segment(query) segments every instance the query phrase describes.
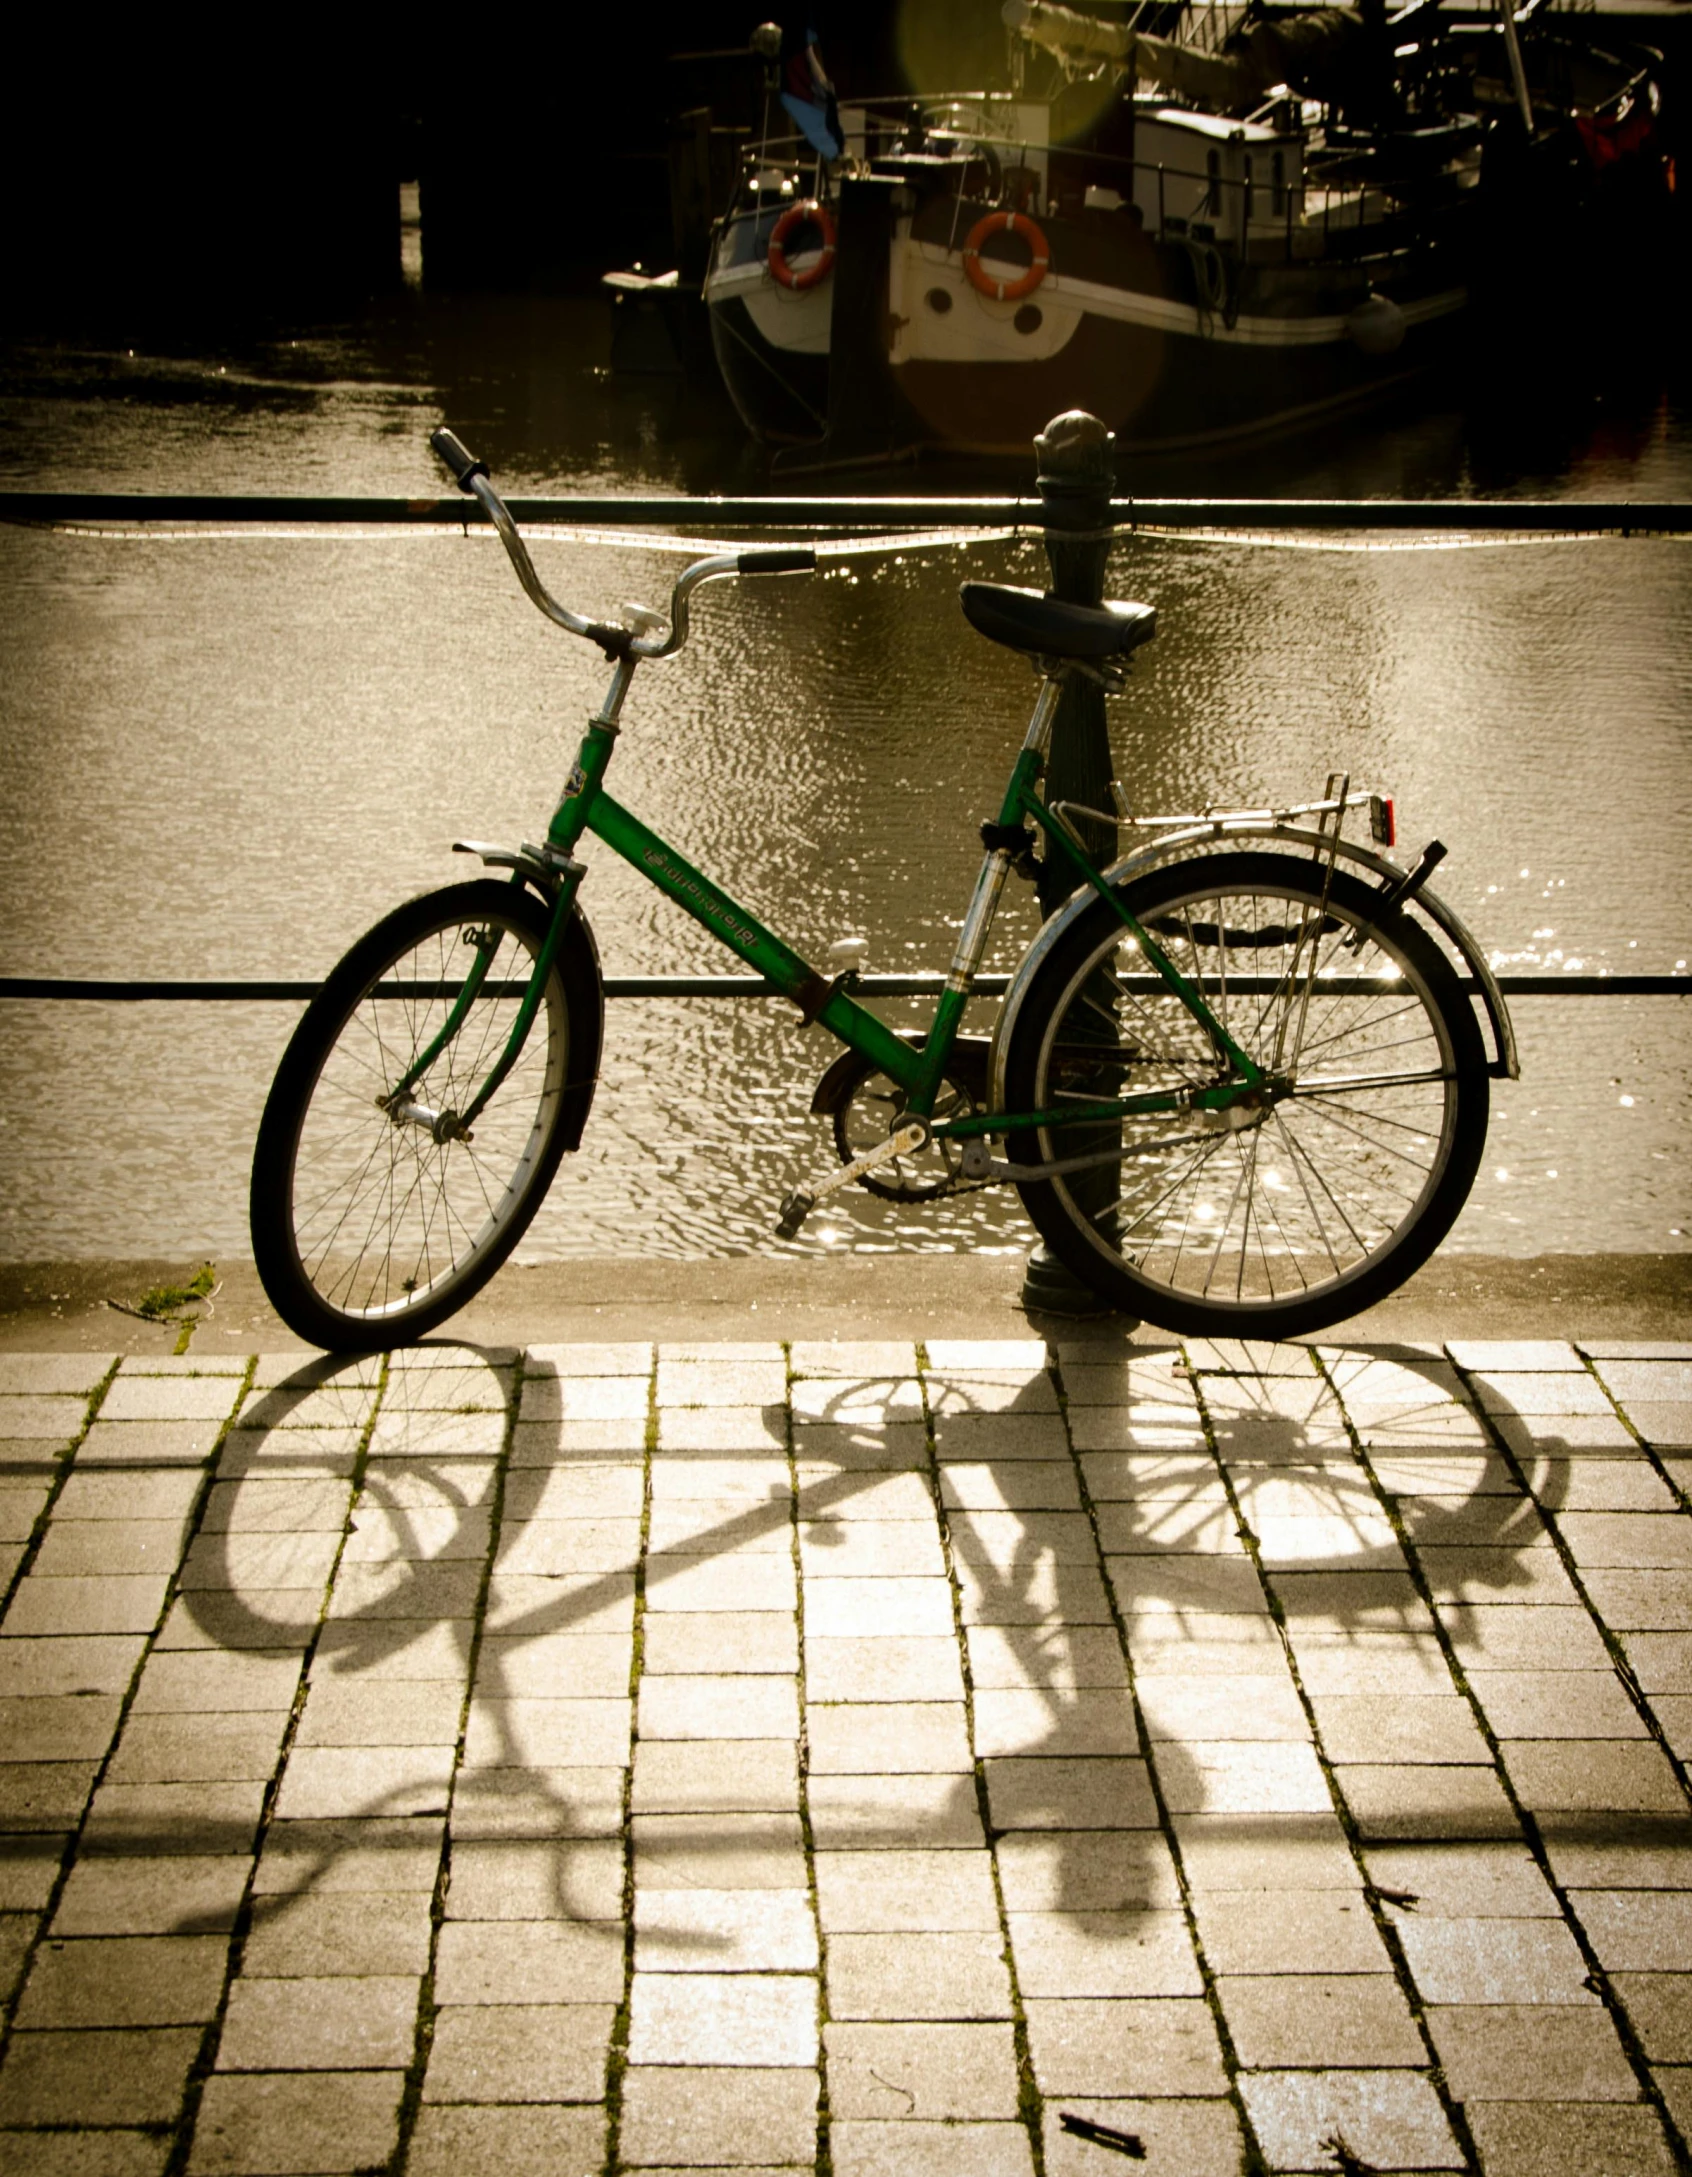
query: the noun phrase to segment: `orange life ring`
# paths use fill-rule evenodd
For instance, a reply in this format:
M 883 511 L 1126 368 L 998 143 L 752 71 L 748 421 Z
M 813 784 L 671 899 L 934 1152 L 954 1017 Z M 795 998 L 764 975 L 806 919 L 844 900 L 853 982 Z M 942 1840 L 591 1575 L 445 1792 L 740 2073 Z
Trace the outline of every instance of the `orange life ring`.
M 819 284 L 831 271 L 836 253 L 837 231 L 832 216 L 826 207 L 815 198 L 791 205 L 778 219 L 771 234 L 767 259 L 770 272 L 779 283 L 792 290 L 803 291 Z M 788 261 L 785 245 L 797 229 L 812 224 L 821 233 L 823 246 L 814 263 L 797 271 Z
M 1025 213 L 1012 210 L 990 212 L 977 222 L 967 237 L 962 254 L 963 267 L 971 284 L 983 295 L 997 300 L 1019 300 L 1036 290 L 1046 275 L 1050 261 L 1049 245 L 1039 225 Z M 1001 230 L 1018 234 L 1026 241 L 1032 254 L 1029 266 L 1015 278 L 998 278 L 982 263 L 981 247 L 992 234 Z

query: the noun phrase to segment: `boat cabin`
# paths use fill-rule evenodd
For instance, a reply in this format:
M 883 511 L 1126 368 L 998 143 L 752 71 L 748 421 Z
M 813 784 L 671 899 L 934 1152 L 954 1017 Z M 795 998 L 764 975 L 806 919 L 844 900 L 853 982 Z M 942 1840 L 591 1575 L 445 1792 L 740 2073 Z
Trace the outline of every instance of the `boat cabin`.
M 1144 231 L 1155 238 L 1188 238 L 1243 248 L 1253 233 L 1287 231 L 1302 219 L 1304 141 L 1299 133 L 1158 102 L 1134 102 L 1133 202 Z

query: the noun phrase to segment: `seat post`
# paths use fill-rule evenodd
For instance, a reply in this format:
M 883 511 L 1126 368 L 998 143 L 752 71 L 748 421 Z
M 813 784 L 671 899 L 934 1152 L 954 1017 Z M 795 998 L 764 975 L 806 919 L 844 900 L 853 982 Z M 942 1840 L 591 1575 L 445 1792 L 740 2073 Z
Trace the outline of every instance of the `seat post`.
M 1055 722 L 1061 706 L 1063 689 L 1066 682 L 1076 677 L 1062 670 L 1057 661 L 1045 659 L 1042 663 L 1040 683 L 1024 742 L 1024 750 L 1045 756 L 1051 743 Z

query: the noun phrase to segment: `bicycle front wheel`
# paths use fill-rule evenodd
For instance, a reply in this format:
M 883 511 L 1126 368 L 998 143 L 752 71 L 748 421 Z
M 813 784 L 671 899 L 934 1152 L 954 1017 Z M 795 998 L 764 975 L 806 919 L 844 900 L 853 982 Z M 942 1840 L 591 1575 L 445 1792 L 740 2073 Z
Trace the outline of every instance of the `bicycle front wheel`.
M 297 1334 L 330 1350 L 366 1350 L 419 1338 L 464 1303 L 495 1273 L 533 1218 L 566 1147 L 565 1107 L 572 1090 L 572 1016 L 586 1025 L 591 992 L 571 989 L 588 948 L 561 947 L 521 1053 L 466 1135 L 439 1140 L 417 1112 L 464 1114 L 505 1051 L 527 983 L 548 933 L 552 910 L 525 890 L 485 879 L 413 899 L 378 924 L 343 959 L 300 1021 L 273 1084 L 258 1134 L 251 1183 L 251 1231 L 258 1274 L 277 1313 Z M 479 957 L 492 949 L 485 979 L 455 1029 L 395 1104 L 395 1091 L 441 1036 Z M 597 1067 L 597 1034 L 578 1034 L 577 1072 Z
M 1236 853 L 1176 862 L 1128 883 L 1119 896 L 1243 1050 L 1286 1086 L 1235 1131 L 1217 1114 L 1178 1109 L 1009 1137 L 1017 1161 L 1040 1162 L 1095 1156 L 1092 1168 L 1019 1188 L 1035 1227 L 1069 1269 L 1109 1302 L 1173 1331 L 1281 1338 L 1321 1329 L 1379 1300 L 1426 1260 L 1458 1216 L 1478 1168 L 1488 1118 L 1489 1084 L 1481 1033 L 1454 971 L 1431 937 L 1352 875 L 1278 853 Z M 1228 1077 L 1208 1034 L 1167 986 L 1147 987 L 1148 962 L 1103 900 L 1083 914 L 1043 965 L 1017 1013 L 1006 1058 L 1007 1108 L 1042 1111 L 1144 1093 L 1202 1090 Z

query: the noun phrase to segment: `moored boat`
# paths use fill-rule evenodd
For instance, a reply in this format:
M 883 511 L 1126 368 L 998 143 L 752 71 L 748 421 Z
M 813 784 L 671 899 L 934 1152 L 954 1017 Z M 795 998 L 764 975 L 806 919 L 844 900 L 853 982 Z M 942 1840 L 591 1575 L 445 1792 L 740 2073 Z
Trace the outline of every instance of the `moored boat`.
M 1145 35 L 1036 0 L 1009 0 L 1004 13 L 1055 65 L 1049 96 L 976 94 L 928 103 L 842 107 L 848 157 L 838 175 L 765 141 L 717 232 L 705 289 L 717 362 L 743 420 L 764 441 L 811 443 L 836 460 L 931 446 L 1020 451 L 1049 415 L 1079 405 L 1106 419 L 1124 450 L 1196 446 L 1284 428 L 1381 393 L 1436 357 L 1470 297 L 1477 249 L 1498 239 L 1481 217 L 1483 153 L 1510 116 L 1488 119 L 1475 92 L 1502 40 L 1467 35 L 1430 0 L 1394 20 L 1336 7 L 1263 13 L 1214 6 L 1183 11 L 1172 37 Z M 1638 82 L 1590 125 L 1617 142 L 1642 93 Z M 1095 84 L 1091 125 L 1073 130 L 1076 78 Z M 1503 97 L 1527 89 L 1506 51 Z

